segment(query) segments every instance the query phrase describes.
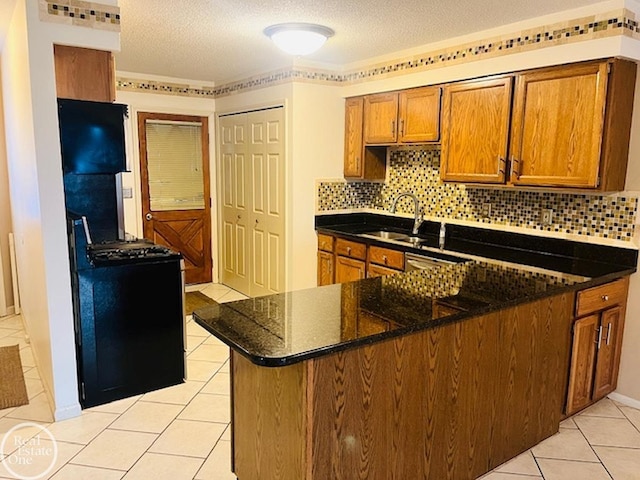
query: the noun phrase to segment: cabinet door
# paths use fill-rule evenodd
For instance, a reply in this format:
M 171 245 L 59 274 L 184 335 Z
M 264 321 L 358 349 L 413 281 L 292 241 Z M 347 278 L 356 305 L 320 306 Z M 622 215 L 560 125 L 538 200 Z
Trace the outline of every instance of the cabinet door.
M 512 131 L 511 182 L 517 185 L 528 185 L 594 188 L 598 186 L 601 144 L 605 113 L 608 73 L 608 63 L 567 66 L 522 74 L 517 77 Z
M 575 322 L 573 329 L 573 344 L 572 348 L 569 386 L 566 413 L 570 415 L 590 404 L 592 396 L 593 378 L 599 322 L 600 321 L 599 314 L 595 314 L 580 319 Z
M 335 283 L 341 283 L 359 280 L 365 278 L 365 262 L 363 261 L 353 259 L 340 256 L 336 256 L 335 261 Z
M 334 254 L 323 251 L 317 251 L 317 285 L 320 286 L 329 285 L 334 283 Z
M 363 117 L 364 101 L 362 97 L 348 98 L 345 105 L 345 138 L 344 177 L 354 177 L 359 178 L 363 176 Z
M 364 97 L 364 144 L 378 144 L 395 143 L 397 139 L 398 96 L 396 92 L 371 95 Z
M 618 347 L 620 344 L 620 337 L 622 333 L 622 307 L 616 307 L 605 311 L 601 315 L 601 323 L 602 333 L 598 347 L 595 377 L 593 391 L 593 401 L 599 400 L 615 389 L 617 382 L 617 377 L 619 362 L 619 354 Z
M 367 271 L 367 277 L 371 278 L 376 277 L 396 274 L 402 271 L 398 270 L 378 265 L 373 264 L 369 264 Z
M 465 82 L 445 87 L 443 102 L 441 164 L 441 177 L 443 181 L 479 183 L 505 183 L 506 162 L 511 108 L 512 78 L 507 77 L 483 81 Z
M 406 143 L 437 142 L 440 138 L 440 110 L 441 88 L 437 87 L 425 87 L 400 92 L 399 97 L 399 122 L 398 142 Z
M 105 102 L 115 102 L 115 72 L 113 54 L 109 51 L 105 51 L 58 45 L 54 45 L 54 56 L 57 96 L 61 98 Z

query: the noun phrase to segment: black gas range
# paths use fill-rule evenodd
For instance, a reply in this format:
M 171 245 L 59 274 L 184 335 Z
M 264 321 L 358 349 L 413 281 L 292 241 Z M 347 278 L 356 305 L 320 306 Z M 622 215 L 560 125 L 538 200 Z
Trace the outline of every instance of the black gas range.
M 87 245 L 86 250 L 90 264 L 95 267 L 133 263 L 139 263 L 150 262 L 165 259 L 180 259 L 180 254 L 167 247 L 153 243 L 145 239 L 135 239 L 137 240 L 101 242 L 103 243 Z

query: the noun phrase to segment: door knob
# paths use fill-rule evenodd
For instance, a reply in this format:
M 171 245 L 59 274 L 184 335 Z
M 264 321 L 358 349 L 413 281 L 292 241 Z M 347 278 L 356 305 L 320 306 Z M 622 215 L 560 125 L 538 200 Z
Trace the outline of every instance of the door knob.
M 147 221 L 149 221 L 153 219 L 153 217 L 151 213 L 147 213 L 145 217 Z

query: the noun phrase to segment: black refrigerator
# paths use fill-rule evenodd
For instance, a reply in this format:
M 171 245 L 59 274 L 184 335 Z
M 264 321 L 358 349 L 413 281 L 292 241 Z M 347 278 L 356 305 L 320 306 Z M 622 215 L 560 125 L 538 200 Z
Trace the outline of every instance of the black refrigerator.
M 80 404 L 86 408 L 180 383 L 185 380 L 184 265 L 181 255 L 167 247 L 142 239 L 124 238 L 121 185 L 119 174 L 126 169 L 124 138 L 124 117 L 127 113 L 126 105 L 58 99 L 59 119 L 73 297 Z

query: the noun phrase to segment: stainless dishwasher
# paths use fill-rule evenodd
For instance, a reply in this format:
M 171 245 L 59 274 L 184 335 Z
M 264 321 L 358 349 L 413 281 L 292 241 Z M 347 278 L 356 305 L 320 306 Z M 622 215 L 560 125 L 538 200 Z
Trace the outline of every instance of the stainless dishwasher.
M 450 259 L 446 259 L 433 257 L 414 254 L 406 252 L 405 255 L 405 271 L 423 270 L 443 265 L 449 265 L 464 262 L 466 261 L 466 259 L 454 257 L 450 257 Z

